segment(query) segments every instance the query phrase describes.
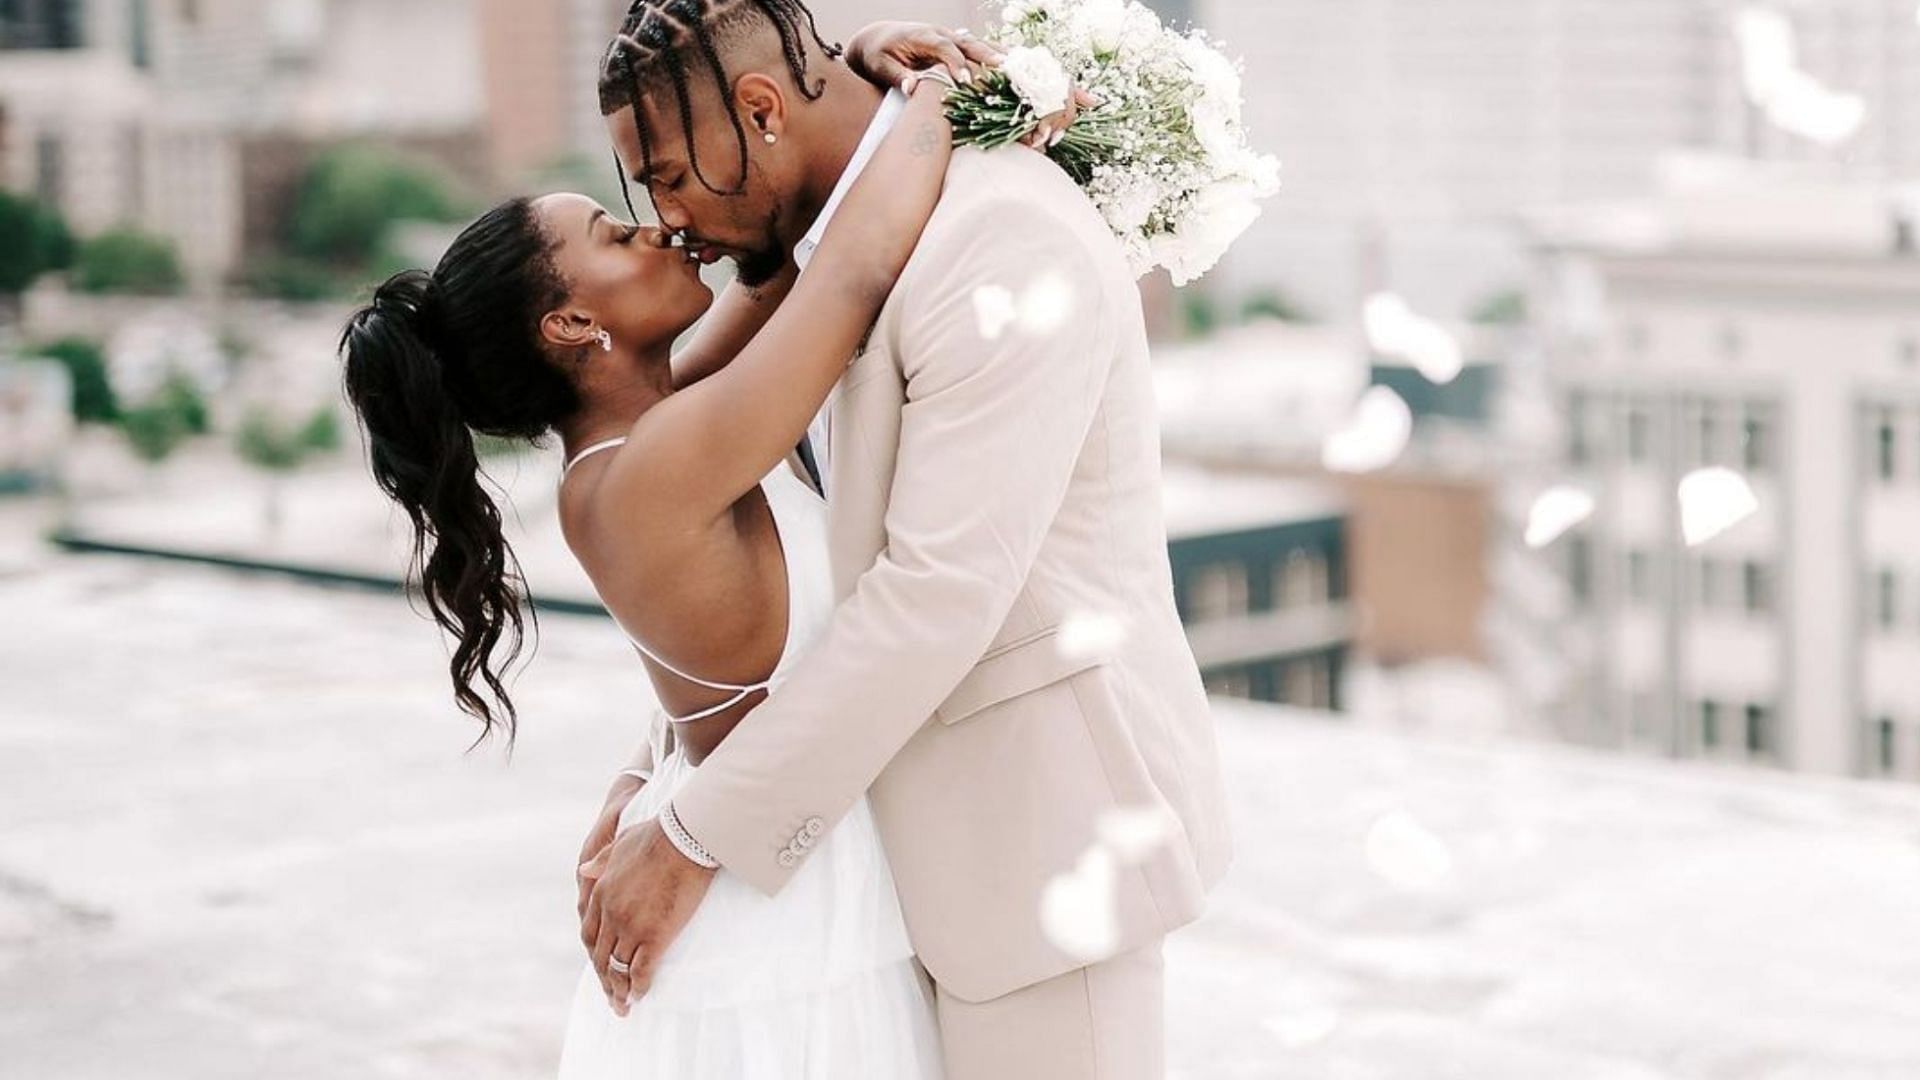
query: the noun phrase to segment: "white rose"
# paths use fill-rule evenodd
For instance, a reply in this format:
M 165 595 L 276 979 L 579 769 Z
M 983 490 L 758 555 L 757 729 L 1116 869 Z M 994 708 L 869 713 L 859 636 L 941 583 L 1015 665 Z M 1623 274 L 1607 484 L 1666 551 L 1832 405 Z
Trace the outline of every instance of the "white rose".
M 1119 50 L 1125 35 L 1129 12 L 1122 0 L 1092 0 L 1074 12 L 1072 25 L 1074 34 L 1086 40 L 1097 54 L 1113 54 Z
M 1102 202 L 1103 213 L 1111 228 L 1119 235 L 1135 234 L 1144 228 L 1164 195 L 1159 186 L 1149 179 L 1134 177 L 1118 185 Z
M 1226 180 L 1211 184 L 1199 193 L 1172 233 L 1155 237 L 1151 245 L 1155 262 L 1169 268 L 1176 286 L 1182 286 L 1198 279 L 1212 269 L 1229 248 L 1261 214 L 1253 187 L 1244 181 Z
M 1237 118 L 1226 102 L 1210 93 L 1202 96 L 1189 107 L 1189 118 L 1195 135 L 1205 152 L 1212 158 L 1229 158 L 1242 146 L 1237 129 Z
M 1072 87 L 1071 79 L 1055 56 L 1045 49 L 1020 46 L 1010 49 L 1003 58 L 1001 70 L 1037 116 L 1046 116 L 1064 109 L 1067 105 Z
M 1234 63 L 1218 50 L 1198 36 L 1176 38 L 1175 50 L 1206 98 L 1214 99 L 1231 109 L 1236 117 L 1243 103 L 1243 90 L 1241 76 Z

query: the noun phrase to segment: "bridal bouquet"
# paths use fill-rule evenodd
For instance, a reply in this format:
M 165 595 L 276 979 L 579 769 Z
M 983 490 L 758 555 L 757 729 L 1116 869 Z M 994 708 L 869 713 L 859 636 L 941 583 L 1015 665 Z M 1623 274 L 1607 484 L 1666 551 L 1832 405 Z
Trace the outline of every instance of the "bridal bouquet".
M 1179 286 L 1204 276 L 1260 214 L 1258 202 L 1278 190 L 1279 162 L 1250 148 L 1243 124 L 1240 69 L 1199 31 L 1182 33 L 1164 26 L 1156 14 L 1135 0 L 1012 0 L 1004 6 L 995 41 L 1009 51 L 999 69 L 948 97 L 957 143 L 992 148 L 1013 142 L 1032 132 L 1040 119 L 1065 107 L 1075 84 L 1093 92 L 1103 103 L 1081 115 L 1049 154 L 1085 189 L 1121 242 L 1137 275 L 1166 266 Z

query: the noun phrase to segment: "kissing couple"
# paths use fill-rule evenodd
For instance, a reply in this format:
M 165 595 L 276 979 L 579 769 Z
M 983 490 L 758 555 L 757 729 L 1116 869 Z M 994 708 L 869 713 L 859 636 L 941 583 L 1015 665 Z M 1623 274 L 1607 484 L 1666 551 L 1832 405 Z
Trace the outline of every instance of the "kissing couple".
M 342 339 L 347 394 L 367 434 L 374 478 L 411 520 L 418 583 L 438 624 L 456 639 L 449 666 L 457 702 L 491 730 L 516 725 L 503 674 L 521 648 L 524 586 L 479 472 L 475 434 L 564 444 L 558 511 L 565 539 L 649 675 L 661 704 L 637 756 L 615 779 L 582 852 L 578 880 L 583 966 L 558 1071 L 563 1080 L 727 1078 L 731 1080 L 1116 1080 L 1164 1075 L 1164 938 L 1197 918 L 1231 855 L 1214 723 L 1175 607 L 1162 511 L 1160 445 L 1146 331 L 1134 274 L 1101 214 L 1044 150 L 1074 113 L 1052 115 L 1025 145 L 956 148 L 944 96 L 1000 62 L 999 49 L 962 32 L 909 23 L 876 23 L 844 49 L 823 40 L 801 0 L 640 0 L 627 13 L 600 70 L 600 104 L 623 178 L 644 187 L 660 226 L 622 219 L 578 194 L 509 200 L 464 230 L 434 270 L 396 274 L 353 317 Z M 717 299 L 699 269 L 723 258 L 737 270 Z

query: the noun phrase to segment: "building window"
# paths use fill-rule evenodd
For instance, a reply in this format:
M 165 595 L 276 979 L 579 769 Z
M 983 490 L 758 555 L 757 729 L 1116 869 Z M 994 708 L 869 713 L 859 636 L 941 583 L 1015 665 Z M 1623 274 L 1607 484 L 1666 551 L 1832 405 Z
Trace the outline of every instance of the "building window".
M 1328 710 L 1332 707 L 1331 668 L 1326 656 L 1315 656 L 1294 660 L 1285 664 L 1282 670 L 1281 696 L 1285 703 L 1302 708 Z
M 1720 430 L 1719 405 L 1715 402 L 1703 400 L 1695 403 L 1694 422 L 1695 447 L 1692 461 L 1698 467 L 1713 466 L 1721 461 L 1719 442 Z
M 1325 558 L 1305 550 L 1297 549 L 1288 553 L 1281 561 L 1275 572 L 1278 583 L 1276 608 L 1283 610 L 1316 606 L 1326 603 L 1329 597 L 1328 566 Z
M 1716 559 L 1701 557 L 1695 560 L 1696 601 L 1698 610 L 1711 612 L 1715 610 L 1722 604 L 1721 565 Z
M 1880 569 L 1875 576 L 1873 611 L 1875 625 L 1884 630 L 1896 629 L 1900 620 L 1900 578 L 1893 569 Z
M 1252 684 L 1250 675 L 1247 671 L 1237 669 L 1211 673 L 1203 679 L 1208 695 L 1235 698 L 1244 700 L 1252 698 Z
M 1700 734 L 1701 746 L 1706 749 L 1716 749 L 1720 742 L 1720 721 L 1721 717 L 1719 703 L 1710 699 L 1703 699 L 1699 704 Z
M 1748 404 L 1742 436 L 1742 464 L 1748 472 L 1767 472 L 1774 468 L 1773 436 L 1775 425 L 1772 407 L 1760 404 Z
M 1202 569 L 1195 573 L 1189 585 L 1189 618 L 1196 623 L 1242 617 L 1249 613 L 1249 586 L 1245 567 L 1238 563 L 1219 563 Z
M 1897 414 L 1890 408 L 1882 407 L 1876 410 L 1875 437 L 1876 477 L 1884 483 L 1896 480 L 1899 474 L 1899 432 Z
M 1577 392 L 1569 396 L 1567 408 L 1569 429 L 1568 458 L 1573 466 L 1585 466 L 1591 463 L 1594 454 L 1587 422 L 1591 404 L 1586 394 Z
M 1569 588 L 1575 601 L 1582 606 L 1590 604 L 1593 598 L 1593 560 L 1592 541 L 1586 535 L 1574 535 L 1566 543 L 1567 577 Z
M 1772 567 L 1766 564 L 1749 560 L 1742 565 L 1742 589 L 1744 610 L 1751 615 L 1771 614 L 1774 610 L 1775 594 Z
M 1627 591 L 1630 601 L 1643 604 L 1651 601 L 1653 592 L 1651 556 L 1643 550 L 1634 549 L 1629 551 L 1627 557 Z
M 1897 725 L 1891 717 L 1881 716 L 1873 724 L 1875 736 L 1874 761 L 1877 774 L 1883 776 L 1893 775 L 1897 770 Z
M 51 207 L 65 209 L 66 172 L 65 143 L 54 133 L 43 133 L 36 139 L 36 170 L 35 193 L 39 201 Z
M 1756 757 L 1764 757 L 1771 756 L 1773 752 L 1773 723 L 1772 710 L 1763 705 L 1749 704 L 1745 709 L 1746 745 L 1748 755 Z
M 1638 465 L 1650 463 L 1652 456 L 1652 418 L 1648 406 L 1637 402 L 1629 405 L 1625 420 L 1626 455 L 1630 463 Z

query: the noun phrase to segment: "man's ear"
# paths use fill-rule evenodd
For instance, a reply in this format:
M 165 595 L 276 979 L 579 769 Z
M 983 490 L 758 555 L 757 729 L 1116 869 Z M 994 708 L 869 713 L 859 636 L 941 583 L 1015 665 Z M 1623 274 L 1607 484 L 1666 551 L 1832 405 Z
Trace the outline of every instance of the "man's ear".
M 563 308 L 547 313 L 540 322 L 540 336 L 546 343 L 565 349 L 576 349 L 595 343 L 596 320 L 579 308 Z
M 761 140 L 769 133 L 778 138 L 784 135 L 788 117 L 786 96 L 777 80 L 759 72 L 752 72 L 740 77 L 735 84 L 734 103 L 751 139 Z

